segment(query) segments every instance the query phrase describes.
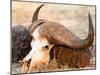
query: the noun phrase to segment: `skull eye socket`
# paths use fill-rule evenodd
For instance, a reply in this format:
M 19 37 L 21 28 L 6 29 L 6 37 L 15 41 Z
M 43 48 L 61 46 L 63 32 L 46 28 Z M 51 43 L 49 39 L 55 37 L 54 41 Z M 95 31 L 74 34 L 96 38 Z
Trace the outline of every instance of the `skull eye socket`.
M 49 48 L 49 46 L 47 45 L 45 45 L 45 48 Z

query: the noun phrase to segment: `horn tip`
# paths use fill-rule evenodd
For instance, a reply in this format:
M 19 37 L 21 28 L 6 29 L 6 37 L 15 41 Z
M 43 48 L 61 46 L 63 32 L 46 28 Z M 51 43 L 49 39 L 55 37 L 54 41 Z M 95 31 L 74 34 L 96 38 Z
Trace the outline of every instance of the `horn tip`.
M 40 5 L 40 7 L 44 6 L 44 3 Z
M 90 22 L 91 20 L 91 15 L 89 11 L 88 16 Z
M 42 7 L 44 6 L 44 3 L 42 4 L 38 7 L 33 15 L 32 19 L 32 23 L 36 20 L 38 19 L 38 15 L 39 11 L 41 8 Z
M 89 11 L 88 13 L 88 17 L 91 18 L 91 15 Z

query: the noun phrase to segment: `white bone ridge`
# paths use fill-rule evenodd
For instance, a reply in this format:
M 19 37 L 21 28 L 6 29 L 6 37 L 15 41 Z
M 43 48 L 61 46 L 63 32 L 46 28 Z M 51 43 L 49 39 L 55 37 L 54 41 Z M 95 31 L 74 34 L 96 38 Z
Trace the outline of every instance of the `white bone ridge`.
M 22 62 L 27 61 L 32 58 L 33 54 L 36 54 L 34 55 L 39 56 L 40 52 L 39 54 L 39 49 L 40 49 L 44 46 L 49 44 L 47 40 L 47 39 L 40 40 L 39 37 L 40 36 L 41 36 L 39 33 L 39 27 L 36 29 L 35 30 L 32 35 L 34 38 L 34 40 L 32 40 L 31 45 L 32 49 L 23 60 L 24 61 Z

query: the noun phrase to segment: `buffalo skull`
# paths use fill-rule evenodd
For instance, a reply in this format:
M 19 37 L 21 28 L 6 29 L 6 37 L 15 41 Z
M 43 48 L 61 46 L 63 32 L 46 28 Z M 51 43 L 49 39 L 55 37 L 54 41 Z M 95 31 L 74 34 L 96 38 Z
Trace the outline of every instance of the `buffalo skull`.
M 44 4 L 43 4 L 39 6 L 36 10 L 34 14 L 32 19 L 32 23 L 29 28 L 30 36 L 31 34 L 33 38 L 31 44 L 32 48 L 31 50 L 26 56 L 23 60 L 23 64 L 24 63 L 22 68 L 22 72 L 31 72 L 32 68 L 36 67 L 42 64 L 49 64 L 50 60 L 50 51 L 53 47 L 54 48 L 55 56 L 56 54 L 55 59 L 57 55 L 56 56 L 58 48 L 56 47 L 64 47 L 63 51 L 66 50 L 68 50 L 64 52 L 66 53 L 70 52 L 72 56 L 74 52 L 75 53 L 78 54 L 82 53 L 81 51 L 87 50 L 86 51 L 90 49 L 88 48 L 92 45 L 94 38 L 94 31 L 92 22 L 90 14 L 88 14 L 89 22 L 89 32 L 87 38 L 83 39 L 81 39 L 74 34 L 72 32 L 62 25 L 58 23 L 48 21 L 40 19 L 38 19 L 38 13 L 40 9 Z M 82 59 L 84 56 L 88 56 L 89 55 L 83 52 L 83 54 Z M 62 62 L 62 60 L 58 58 L 57 63 L 60 62 Z M 74 60 L 74 57 L 72 61 L 73 61 L 77 58 L 80 59 L 82 58 L 78 58 L 78 55 Z M 89 59 L 86 60 L 89 61 L 91 53 L 89 56 Z M 29 63 L 27 63 L 30 59 L 29 65 L 28 65 L 27 64 Z M 63 54 L 59 54 L 62 55 L 59 57 L 62 57 Z M 66 54 L 64 57 L 68 57 Z M 91 52 L 89 51 L 88 51 L 89 53 Z M 80 65 L 81 64 L 77 65 L 80 66 Z M 70 59 L 72 59 L 71 57 Z M 87 65 L 86 63 L 85 65 Z M 27 65 L 26 67 L 25 65 L 26 65 Z M 76 51 L 73 51 L 74 50 Z

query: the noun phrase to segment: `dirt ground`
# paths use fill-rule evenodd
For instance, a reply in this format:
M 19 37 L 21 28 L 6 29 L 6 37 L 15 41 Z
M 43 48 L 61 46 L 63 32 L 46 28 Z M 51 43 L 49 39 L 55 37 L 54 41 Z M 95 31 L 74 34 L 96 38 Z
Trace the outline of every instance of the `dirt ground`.
M 94 27 L 94 31 L 95 29 L 95 6 L 87 6 L 75 5 L 59 4 L 49 4 L 43 3 L 45 4 L 40 11 L 39 16 L 40 19 L 43 19 L 55 22 L 57 22 L 65 26 L 70 30 L 76 35 L 81 38 L 86 38 L 88 33 L 88 13 L 90 13 L 91 14 Z M 28 27 L 31 23 L 32 16 L 35 10 L 41 3 L 28 2 L 24 2 L 12 1 L 12 26 L 21 25 L 22 25 L 28 28 Z M 36 72 L 41 72 L 56 71 L 73 70 L 78 70 L 76 69 L 72 69 L 67 66 L 63 67 L 59 69 L 60 68 L 57 68 L 56 64 L 48 64 L 50 65 L 46 65 L 39 68 L 41 69 L 35 70 L 33 71 Z M 95 69 L 95 52 L 96 54 L 95 47 L 95 39 L 93 45 L 93 50 L 91 50 L 92 54 L 92 56 L 91 61 L 90 61 L 92 65 L 88 67 L 82 68 L 83 69 Z M 20 73 L 21 71 L 21 63 L 13 63 L 11 64 L 12 72 L 13 74 Z

